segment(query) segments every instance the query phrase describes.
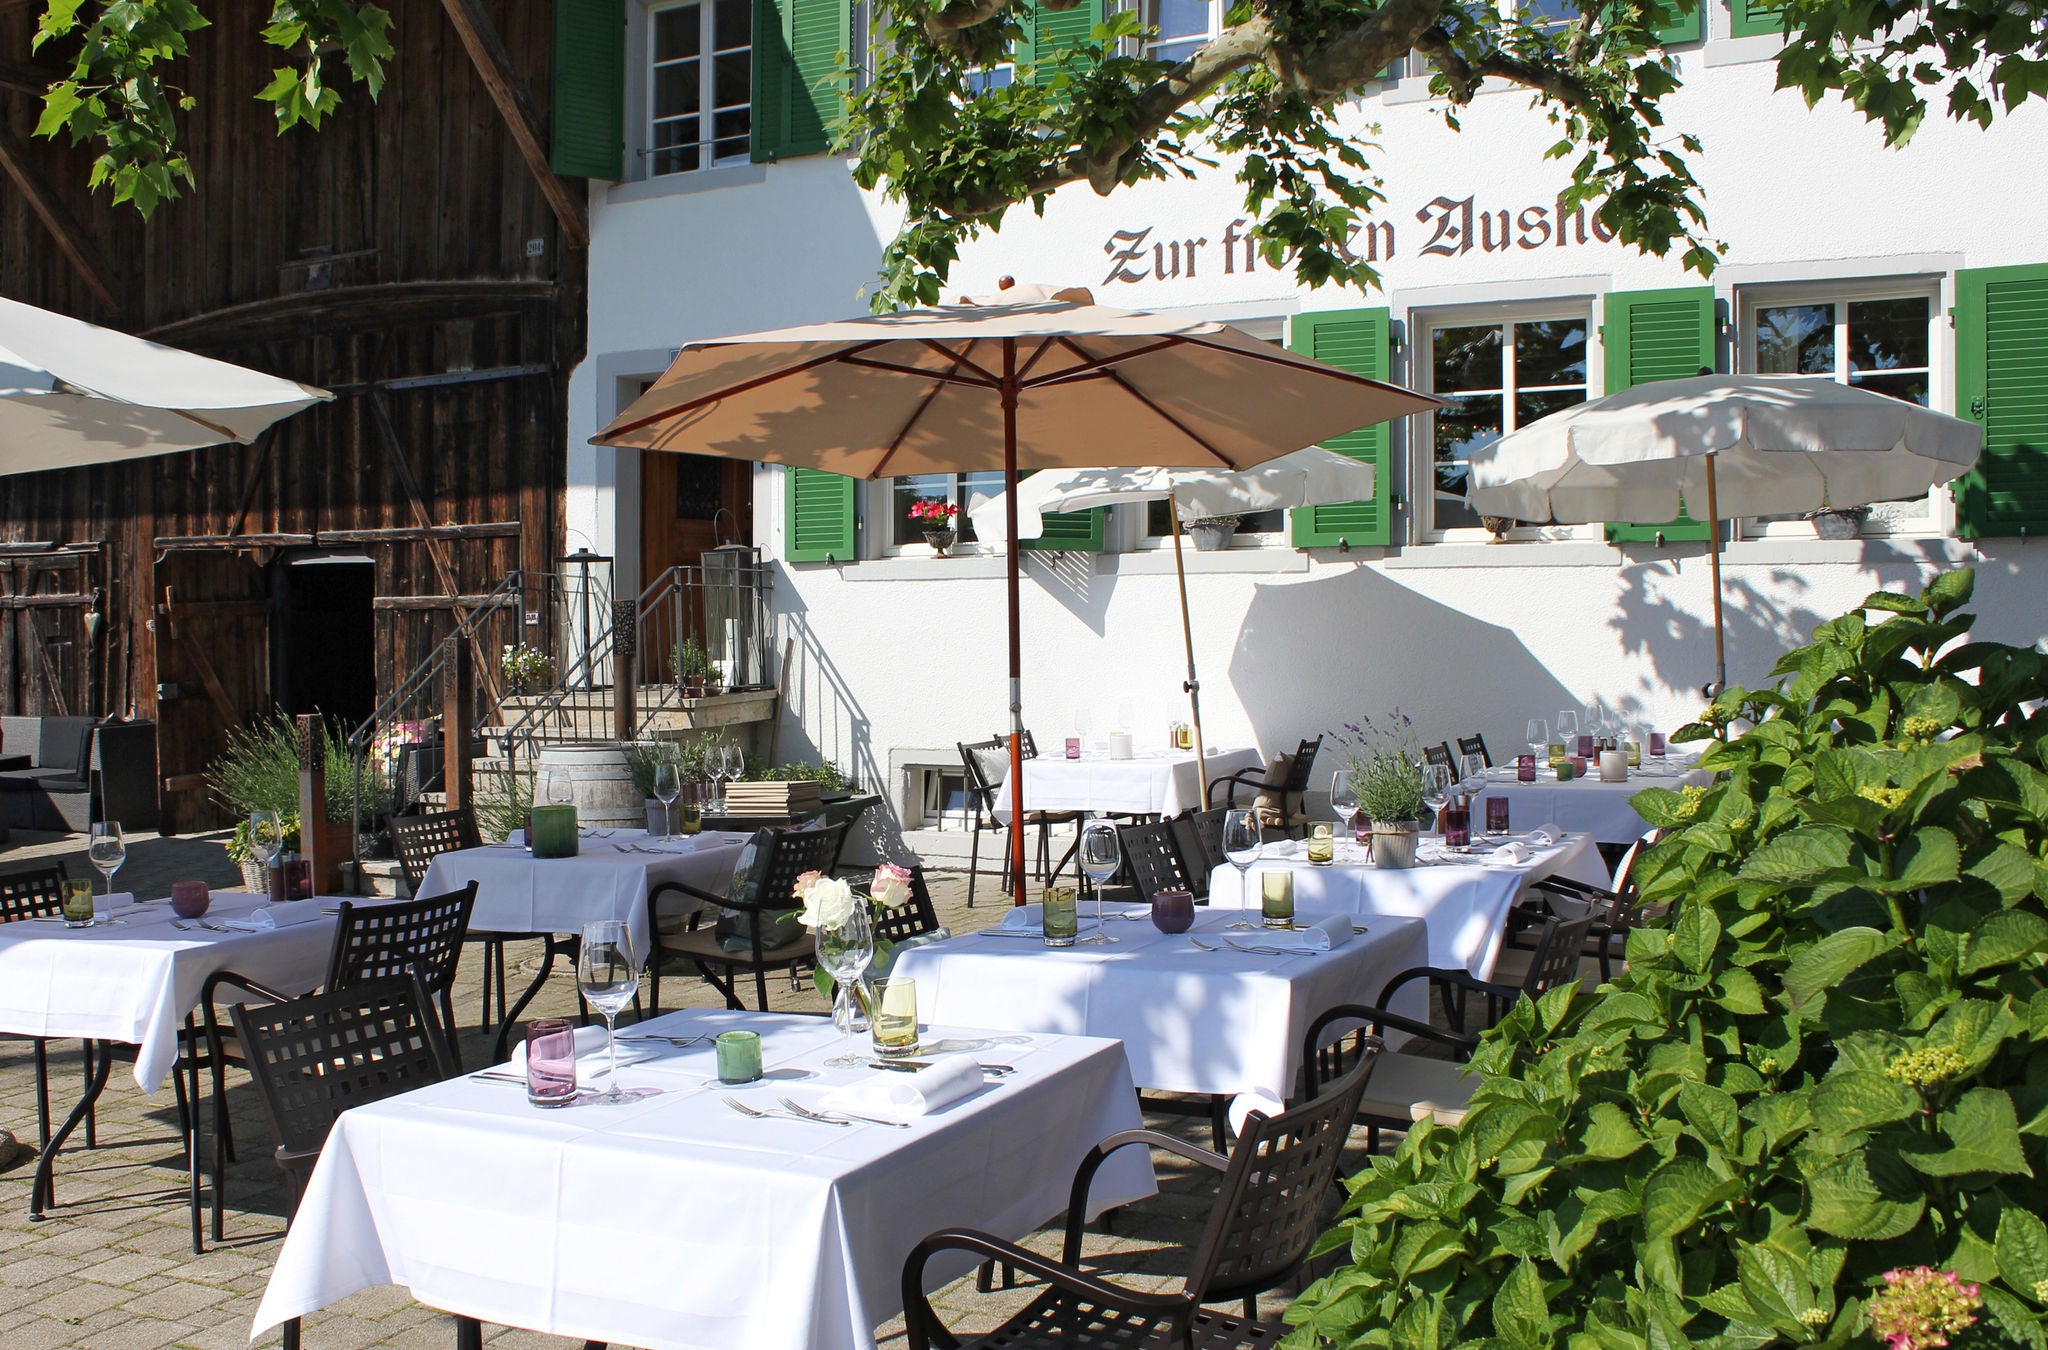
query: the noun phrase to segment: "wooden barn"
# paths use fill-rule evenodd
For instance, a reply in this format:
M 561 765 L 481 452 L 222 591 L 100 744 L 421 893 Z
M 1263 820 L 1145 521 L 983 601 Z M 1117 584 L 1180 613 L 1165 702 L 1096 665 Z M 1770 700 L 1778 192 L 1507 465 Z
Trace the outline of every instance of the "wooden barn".
M 0 294 L 333 391 L 337 399 L 281 423 L 258 442 L 106 466 L 0 478 L 0 712 L 154 719 L 165 829 L 218 825 L 201 777 L 227 729 L 279 708 L 359 722 L 517 570 L 531 585 L 562 568 L 566 379 L 584 350 L 587 183 L 549 168 L 556 5 L 525 0 L 402 0 L 392 5 L 396 53 L 380 100 L 353 85 L 323 129 L 277 133 L 270 106 L 253 97 L 280 59 L 259 37 L 256 11 L 232 6 L 199 34 L 177 80 L 199 100 L 180 128 L 198 182 L 147 220 L 87 189 L 90 149 L 31 137 L 43 90 L 63 52 L 29 50 L 41 4 L 0 1 Z M 476 630 L 479 677 L 490 681 L 498 644 L 547 633 L 532 604 L 510 601 Z

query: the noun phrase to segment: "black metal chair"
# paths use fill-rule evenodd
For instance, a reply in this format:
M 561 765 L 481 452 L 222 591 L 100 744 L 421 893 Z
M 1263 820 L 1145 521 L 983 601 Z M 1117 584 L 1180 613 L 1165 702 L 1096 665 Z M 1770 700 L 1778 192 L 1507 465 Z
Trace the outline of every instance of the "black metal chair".
M 874 918 L 873 931 L 875 940 L 896 943 L 935 932 L 941 927 L 922 866 L 911 866 L 910 897 L 898 906 L 877 912 Z
M 1435 745 L 1424 747 L 1424 764 L 1439 766 L 1445 768 L 1455 779 L 1458 773 L 1458 763 L 1450 750 L 1448 742 L 1440 742 Z
M 1164 821 L 1119 825 L 1118 830 L 1125 870 L 1141 901 L 1148 903 L 1162 890 L 1193 890 L 1193 875 L 1197 869 L 1184 858 L 1173 824 Z
M 420 895 L 431 860 L 442 852 L 478 847 L 482 844 L 473 812 L 467 806 L 458 810 L 422 813 L 394 818 L 390 824 L 394 846 L 410 895 Z M 480 931 L 467 934 L 465 941 L 481 947 L 484 966 L 480 983 L 480 1028 L 487 1031 L 492 1027 L 491 998 L 495 983 L 499 1024 L 507 1019 L 506 943 L 529 935 Z
M 1654 828 L 1626 849 L 1615 872 L 1611 890 L 1552 875 L 1533 882 L 1519 907 L 1538 919 L 1546 913 L 1569 919 L 1591 911 L 1594 919 L 1582 955 L 1597 961 L 1602 981 L 1612 980 L 1615 965 L 1624 960 L 1629 929 L 1662 920 L 1671 910 L 1669 902 L 1648 906 L 1641 904 L 1632 869 L 1643 851 L 1661 840 L 1664 831 Z M 1512 930 L 1502 960 L 1507 960 L 1525 945 Z
M 335 935 L 323 990 L 336 994 L 398 976 L 416 976 L 427 994 L 438 1002 L 451 1056 L 458 1071 L 461 1057 L 455 1040 L 452 984 L 476 894 L 475 881 L 444 895 L 364 907 L 345 901 L 339 905 Z M 247 1067 L 247 1050 L 221 1018 L 217 1001 L 223 988 L 253 995 L 271 1004 L 290 1002 L 292 997 L 228 969 L 211 976 L 202 987 L 200 1006 L 203 1014 L 204 1056 L 192 1064 L 210 1069 L 214 1109 L 211 1222 L 213 1240 L 224 1241 L 226 1164 L 233 1158 L 232 1130 L 227 1104 L 225 1072 L 231 1063 Z
M 1009 1350 L 1206 1350 L 1273 1345 L 1289 1328 L 1256 1319 L 1256 1295 L 1288 1279 L 1312 1248 L 1367 1078 L 1374 1072 L 1376 1055 L 1365 1053 L 1321 1095 L 1271 1118 L 1254 1111 L 1228 1158 L 1166 1134 L 1140 1129 L 1114 1134 L 1091 1151 L 1078 1168 L 1068 1206 L 1063 1257 L 1057 1262 L 987 1233 L 957 1228 L 931 1234 L 909 1253 L 901 1279 L 909 1350 L 963 1345 L 939 1320 L 925 1292 L 925 1266 L 937 1252 L 962 1249 L 1038 1276 L 1047 1289 L 999 1329 L 963 1344 Z M 1153 1294 L 1130 1290 L 1080 1269 L 1089 1187 L 1102 1162 L 1123 1147 L 1142 1143 L 1223 1172 L 1216 1202 L 1194 1248 L 1182 1287 L 1177 1292 Z M 1225 1315 L 1203 1305 L 1244 1300 L 1244 1317 Z
M 963 766 L 967 791 L 974 810 L 967 905 L 972 908 L 978 876 L 979 841 L 984 830 L 1001 832 L 1006 828 L 998 816 L 998 794 L 1008 779 L 1009 749 L 1006 737 L 979 742 L 956 744 Z M 1048 830 L 1055 825 L 1076 824 L 1077 832 L 1082 813 L 1071 811 L 1044 811 L 1026 807 L 1021 820 L 1013 819 L 1007 828 L 1038 828 L 1038 867 L 1041 883 L 1050 879 L 1051 867 Z M 1009 888 L 1011 849 L 1005 847 L 999 885 Z
M 1457 743 L 1460 756 L 1478 754 L 1487 768 L 1493 767 L 1493 761 L 1487 747 L 1482 733 L 1476 733 L 1466 737 L 1459 737 Z
M 0 878 L 0 923 L 61 917 L 66 868 L 60 860 L 44 866 L 10 872 Z M 30 1037 L 35 1078 L 39 1149 L 48 1147 L 51 1131 L 50 1096 L 48 1078 L 48 1037 Z M 94 1044 L 90 1040 L 84 1042 L 83 1068 L 85 1085 L 89 1088 L 93 1074 Z M 96 1107 L 87 1113 L 85 1121 L 87 1148 L 96 1147 Z
M 1310 784 L 1315 759 L 1319 753 L 1323 736 L 1300 741 L 1281 779 L 1267 780 L 1264 769 L 1256 773 L 1246 771 L 1212 780 L 1205 787 L 1205 805 L 1213 809 L 1216 786 L 1229 784 L 1225 807 L 1235 806 L 1235 793 L 1240 786 L 1275 795 L 1279 801 L 1278 819 L 1267 823 L 1284 830 L 1292 830 L 1306 822 L 1306 816 L 1298 807 Z
M 1198 904 L 1207 904 L 1210 879 L 1216 867 L 1224 864 L 1222 841 L 1224 824 L 1229 808 L 1185 811 L 1171 820 L 1184 862 L 1188 867 L 1190 887 Z
M 679 882 L 666 883 L 649 894 L 649 927 L 655 948 L 650 964 L 649 1015 L 660 1015 L 661 957 L 674 955 L 691 961 L 734 1011 L 746 1008 L 736 989 L 744 973 L 753 974 L 760 1011 L 768 1011 L 767 972 L 810 963 L 816 958 L 811 932 L 801 929 L 788 938 L 764 937 L 764 929 L 800 904 L 792 898 L 796 880 L 804 871 L 832 872 L 846 831 L 843 825 L 812 828 L 762 829 L 742 852 L 726 895 L 719 896 Z M 702 907 L 689 916 L 687 928 L 664 933 L 658 923 L 658 903 L 671 893 L 696 901 L 732 917 L 734 931 L 722 932 L 723 923 L 704 927 Z M 745 950 L 728 950 L 724 943 L 730 938 L 743 938 Z
M 1520 996 L 1538 997 L 1559 984 L 1579 981 L 1579 959 L 1597 915 L 1589 913 L 1570 919 L 1546 916 L 1527 950 L 1527 959 L 1496 966 L 1497 979 L 1481 980 L 1462 967 L 1417 967 L 1398 973 L 1383 987 L 1375 1003 L 1379 1008 L 1389 1007 L 1397 990 L 1416 980 L 1425 980 L 1441 998 L 1448 1024 L 1463 1029 L 1470 995 L 1480 995 L 1487 1000 L 1488 1015 L 1486 1025 L 1491 1026 Z
M 293 1213 L 335 1121 L 346 1110 L 452 1077 L 459 1071 L 444 1030 L 435 1022 L 430 992 L 415 974 L 383 976 L 351 987 L 252 1008 L 239 1002 L 229 1009 L 234 1035 L 246 1054 L 261 1104 L 277 1142 L 274 1156 L 288 1183 Z M 287 1350 L 299 1350 L 301 1325 L 295 1318 L 283 1326 L 282 1343 Z M 458 1345 L 463 1344 L 461 1322 L 458 1317 Z

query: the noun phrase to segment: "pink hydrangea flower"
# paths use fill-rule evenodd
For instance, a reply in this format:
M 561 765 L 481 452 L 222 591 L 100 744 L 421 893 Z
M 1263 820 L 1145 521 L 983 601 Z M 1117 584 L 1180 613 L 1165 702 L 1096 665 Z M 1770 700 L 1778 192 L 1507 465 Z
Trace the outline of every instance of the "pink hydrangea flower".
M 1938 1350 L 1949 1345 L 1949 1337 L 1976 1323 L 1975 1310 L 1981 1306 L 1978 1283 L 1963 1283 L 1954 1272 L 1938 1272 L 1924 1265 L 1909 1270 L 1895 1269 L 1884 1273 L 1885 1286 L 1870 1298 L 1865 1311 L 1874 1334 L 1888 1343 L 1892 1350 Z

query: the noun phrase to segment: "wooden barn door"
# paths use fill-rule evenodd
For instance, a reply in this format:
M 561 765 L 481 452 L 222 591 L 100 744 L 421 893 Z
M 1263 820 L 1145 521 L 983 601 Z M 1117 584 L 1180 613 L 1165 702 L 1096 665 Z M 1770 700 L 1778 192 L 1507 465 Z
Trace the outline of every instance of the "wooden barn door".
M 155 567 L 155 622 L 160 771 L 163 778 L 162 806 L 165 832 L 193 832 L 232 824 L 206 790 L 205 771 L 224 748 L 227 730 L 256 723 L 270 712 L 269 589 L 265 569 L 235 553 L 173 552 Z

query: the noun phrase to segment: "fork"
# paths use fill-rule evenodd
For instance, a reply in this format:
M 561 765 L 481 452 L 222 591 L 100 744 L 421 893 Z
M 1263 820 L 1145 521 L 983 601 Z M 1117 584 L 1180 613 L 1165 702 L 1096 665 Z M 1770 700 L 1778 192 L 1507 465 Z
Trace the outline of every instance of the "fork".
M 843 1110 L 835 1110 L 828 1113 L 811 1110 L 785 1096 L 778 1099 L 781 1105 L 791 1112 L 808 1119 L 812 1119 L 827 1123 L 842 1123 L 838 1118 L 905 1129 L 911 1126 L 905 1122 L 870 1116 Z
M 794 1112 L 762 1110 L 748 1105 L 734 1097 L 726 1096 L 722 1100 L 728 1107 L 741 1114 L 753 1118 L 782 1118 L 843 1127 L 848 1127 L 853 1122 L 811 1114 L 799 1114 Z
M 187 920 L 174 918 L 170 921 L 174 927 L 184 930 L 196 928 L 219 933 L 230 933 L 236 931 L 223 925 L 197 920 Z

